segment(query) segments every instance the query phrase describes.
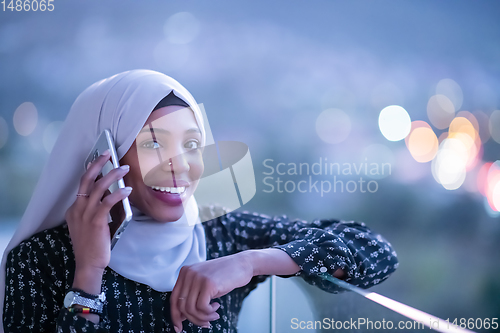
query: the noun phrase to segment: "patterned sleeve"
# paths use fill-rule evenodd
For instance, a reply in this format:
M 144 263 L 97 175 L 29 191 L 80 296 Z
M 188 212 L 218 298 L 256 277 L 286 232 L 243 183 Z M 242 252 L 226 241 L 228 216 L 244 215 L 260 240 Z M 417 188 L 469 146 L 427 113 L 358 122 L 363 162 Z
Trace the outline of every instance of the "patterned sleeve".
M 381 282 L 389 277 L 398 266 L 397 256 L 390 243 L 380 235 L 370 230 L 364 223 L 352 221 L 344 221 L 331 219 L 315 220 L 311 223 L 299 220 L 291 221 L 286 216 L 274 217 L 254 213 L 242 212 L 233 212 L 221 217 L 223 223 L 234 238 L 235 252 L 251 249 L 258 249 L 271 247 L 283 250 L 296 262 L 300 269 L 296 274 L 281 277 L 300 276 L 310 284 L 315 285 L 324 290 L 335 294 L 345 290 L 324 279 L 317 274 L 324 273 L 333 274 L 338 268 L 342 268 L 346 274 L 344 281 L 362 288 L 368 288 Z
M 65 293 L 65 270 L 63 264 L 53 257 L 50 261 L 44 247 L 48 248 L 54 245 L 55 239 L 44 239 L 40 236 L 24 242 L 12 250 L 8 255 L 7 259 L 5 300 L 3 318 L 3 322 L 5 333 L 44 332 L 86 332 L 90 333 L 97 332 L 104 333 L 109 331 L 104 328 L 103 320 L 98 325 L 77 314 L 69 312 L 63 305 Z M 55 254 L 60 253 L 56 250 Z

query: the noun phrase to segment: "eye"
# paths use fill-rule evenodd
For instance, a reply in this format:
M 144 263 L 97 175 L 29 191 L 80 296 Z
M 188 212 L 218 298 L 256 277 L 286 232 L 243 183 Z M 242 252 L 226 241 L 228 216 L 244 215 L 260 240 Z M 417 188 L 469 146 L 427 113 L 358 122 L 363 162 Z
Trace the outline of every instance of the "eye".
M 199 142 L 196 140 L 192 140 L 188 141 L 185 145 L 184 144 L 185 148 L 191 149 L 195 149 L 199 148 Z
M 140 146 L 142 147 L 150 149 L 157 149 L 163 147 L 156 141 L 146 141 Z

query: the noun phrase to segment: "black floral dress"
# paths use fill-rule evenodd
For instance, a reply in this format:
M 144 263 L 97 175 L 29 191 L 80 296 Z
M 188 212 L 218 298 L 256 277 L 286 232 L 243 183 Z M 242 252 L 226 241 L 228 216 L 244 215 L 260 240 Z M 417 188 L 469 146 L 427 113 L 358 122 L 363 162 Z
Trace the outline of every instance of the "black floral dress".
M 170 292 L 159 292 L 146 285 L 127 279 L 107 267 L 102 280 L 102 289 L 106 294 L 104 313 L 98 325 L 64 308 L 63 301 L 68 289 L 72 286 L 75 264 L 71 240 L 66 222 L 57 227 L 39 232 L 10 251 L 7 259 L 5 301 L 3 317 L 5 333 L 40 332 L 104 332 L 119 333 L 174 332 L 169 305 Z M 274 217 L 245 212 L 231 212 L 203 223 L 205 229 L 208 260 L 246 250 L 273 247 L 285 251 L 300 266 L 300 271 L 295 274 L 311 284 L 331 293 L 342 291 L 334 284 L 319 277 L 318 273 L 327 272 L 331 274 L 342 267 L 347 273 L 345 281 L 362 288 L 368 288 L 386 279 L 398 266 L 396 254 L 389 243 L 381 236 L 369 230 L 363 223 L 330 219 L 307 222 L 299 220 L 291 221 L 286 216 Z M 218 310 L 220 318 L 211 322 L 211 328 L 203 328 L 184 320 L 183 327 L 184 332 L 237 332 L 238 315 L 244 299 L 259 283 L 264 281 L 268 276 L 254 276 L 249 284 L 214 300 L 222 304 Z

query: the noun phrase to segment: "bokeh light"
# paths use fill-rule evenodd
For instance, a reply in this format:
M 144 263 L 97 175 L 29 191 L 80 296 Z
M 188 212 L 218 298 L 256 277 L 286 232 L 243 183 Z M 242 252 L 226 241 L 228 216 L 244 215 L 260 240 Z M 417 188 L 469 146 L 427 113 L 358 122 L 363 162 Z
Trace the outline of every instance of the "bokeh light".
M 486 179 L 486 197 L 491 208 L 496 211 L 500 211 L 500 160 L 497 160 L 489 166 L 488 173 Z
M 447 97 L 453 104 L 455 110 L 459 110 L 462 105 L 463 101 L 463 94 L 462 90 L 458 84 L 454 80 L 447 78 L 448 79 L 443 79 L 439 81 L 436 87 L 436 95 L 443 95 Z
M 423 121 L 413 121 L 411 124 L 411 130 L 409 135 L 405 139 L 405 143 L 413 158 L 418 162 L 423 163 L 431 161 L 435 157 L 438 150 L 438 140 L 436 135 L 433 131 L 429 124 Z
M 34 104 L 30 102 L 24 102 L 15 110 L 13 118 L 13 123 L 14 127 L 18 134 L 25 136 L 27 136 L 31 134 L 35 128 L 37 124 L 38 120 L 38 112 Z
M 494 110 L 489 119 L 489 128 L 490 134 L 492 139 L 498 143 L 500 143 L 500 110 Z
M 489 116 L 485 113 L 479 110 L 474 112 L 474 116 L 476 119 L 478 123 L 478 127 L 479 127 L 478 131 L 481 141 L 483 144 L 487 142 L 490 138 L 489 121 Z
M 500 180 L 493 185 L 492 198 L 492 203 L 495 210 L 500 211 Z
M 6 121 L 3 117 L 0 116 L 0 148 L 1 148 L 7 143 L 8 137 L 8 125 Z
M 440 134 L 438 138 L 438 141 L 439 145 L 447 138 L 448 138 L 449 133 L 448 132 L 444 132 Z
M 484 205 L 484 207 L 488 215 L 492 218 L 496 218 L 500 216 L 500 211 L 495 211 L 497 210 L 492 209 L 488 200 L 485 196 L 483 201 Z
M 403 107 L 396 105 L 392 105 L 386 107 L 380 112 L 378 121 L 380 130 L 384 137 L 390 141 L 398 141 L 403 139 L 410 133 L 411 127 L 411 121 L 410 117 L 408 113 Z
M 343 111 L 339 109 L 327 109 L 320 113 L 316 120 L 316 132 L 319 137 L 325 142 L 332 144 L 339 143 L 343 141 L 347 138 L 351 131 L 351 121 L 349 116 Z
M 480 152 L 481 142 L 479 136 L 475 128 L 471 122 L 467 118 L 463 117 L 455 117 L 452 121 L 449 128 L 448 134 L 448 138 L 453 138 L 461 141 L 467 150 L 467 170 L 472 169 L 477 163 L 479 150 Z
M 489 169 L 493 163 L 491 162 L 487 162 L 482 165 L 479 169 L 477 176 L 477 187 L 480 193 L 484 196 L 486 196 L 487 188 L 487 177 Z
M 58 137 L 63 124 L 63 122 L 59 121 L 55 121 L 50 123 L 46 126 L 46 127 L 43 133 L 43 145 L 47 152 L 50 153 Z
M 429 100 L 427 106 L 427 114 L 430 121 L 436 128 L 440 129 L 444 129 L 448 127 L 455 115 L 455 109 L 454 105 L 450 99 L 444 95 L 433 95 Z
M 200 23 L 191 13 L 187 12 L 181 12 L 173 15 L 169 17 L 164 26 L 164 33 L 167 41 L 173 44 L 185 44 L 189 43 L 197 37 L 199 33 L 200 29 Z
M 456 117 L 461 117 L 465 118 L 470 122 L 474 129 L 476 134 L 479 135 L 480 129 L 479 123 L 475 115 L 468 111 L 462 110 L 464 111 L 459 111 L 456 115 Z
M 472 140 L 470 141 L 474 142 L 478 136 L 475 128 L 473 125 L 467 118 L 463 117 L 458 117 L 458 115 L 454 118 L 450 124 L 448 132 L 449 132 L 449 137 L 453 137 L 458 134 L 464 134 L 468 136 Z
M 468 157 L 467 149 L 460 139 L 448 138 L 441 143 L 436 156 L 432 161 L 431 167 L 433 176 L 437 182 L 441 184 L 446 190 L 454 190 L 459 188 L 464 182 L 466 174 L 466 165 Z

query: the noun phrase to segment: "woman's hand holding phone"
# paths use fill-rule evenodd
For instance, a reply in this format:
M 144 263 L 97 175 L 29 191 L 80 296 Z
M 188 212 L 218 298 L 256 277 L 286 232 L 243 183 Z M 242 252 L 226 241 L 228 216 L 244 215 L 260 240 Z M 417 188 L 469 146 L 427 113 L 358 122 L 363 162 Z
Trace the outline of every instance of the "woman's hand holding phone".
M 110 230 L 108 216 L 113 206 L 128 196 L 132 189 L 128 187 L 117 190 L 110 194 L 108 190 L 111 184 L 122 178 L 129 170 L 127 165 L 113 170 L 98 180 L 101 170 L 110 157 L 108 150 L 88 166 L 80 181 L 79 193 L 88 194 L 88 197 L 77 197 L 74 203 L 67 211 L 65 217 L 67 221 L 75 257 L 76 267 L 73 287 L 78 288 L 92 294 L 100 294 L 102 275 L 109 262 L 111 253 L 110 240 Z

